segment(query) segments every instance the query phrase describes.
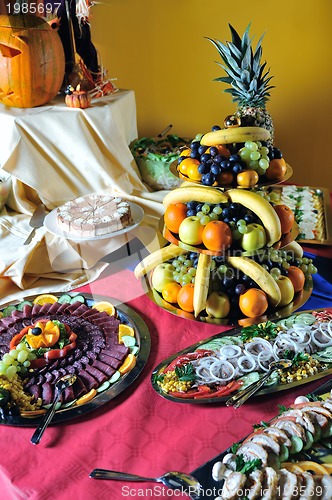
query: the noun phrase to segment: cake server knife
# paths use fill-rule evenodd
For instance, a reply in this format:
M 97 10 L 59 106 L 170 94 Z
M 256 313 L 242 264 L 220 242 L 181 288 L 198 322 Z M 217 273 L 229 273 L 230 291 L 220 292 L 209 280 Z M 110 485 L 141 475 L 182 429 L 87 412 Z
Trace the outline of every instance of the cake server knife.
M 47 213 L 43 204 L 39 204 L 36 208 L 29 222 L 29 225 L 33 228 L 26 240 L 25 239 L 24 245 L 26 245 L 30 243 L 34 235 L 37 228 L 42 227 L 44 219 Z

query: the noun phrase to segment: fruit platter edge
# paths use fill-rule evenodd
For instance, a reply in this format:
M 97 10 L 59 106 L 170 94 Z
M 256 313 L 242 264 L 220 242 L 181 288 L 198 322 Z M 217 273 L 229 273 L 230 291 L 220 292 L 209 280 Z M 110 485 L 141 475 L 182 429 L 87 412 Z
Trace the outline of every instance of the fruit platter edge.
M 291 166 L 286 163 L 286 169 L 287 169 L 285 174 L 282 178 L 276 179 L 269 181 L 258 183 L 253 187 L 256 188 L 265 187 L 275 185 L 286 181 L 291 178 L 293 174 L 293 170 Z M 184 182 L 187 182 L 198 185 L 205 187 L 200 181 L 196 181 L 180 173 L 177 168 L 178 163 L 176 159 L 176 161 L 172 162 L 169 168 L 171 173 L 176 177 Z M 224 189 L 226 190 L 235 187 L 239 189 L 247 189 L 240 186 L 228 185 L 223 186 L 216 183 L 209 187 L 214 187 L 218 188 L 222 190 Z
M 220 256 L 226 252 L 220 251 L 211 251 L 207 249 L 202 245 L 198 245 L 196 246 L 187 244 L 182 242 L 175 233 L 173 233 L 169 230 L 164 222 L 164 216 L 161 216 L 158 223 L 158 230 L 162 235 L 166 242 L 171 243 L 182 248 L 187 250 L 191 252 L 195 252 L 202 253 L 207 255 Z M 281 237 L 279 249 L 281 249 L 297 239 L 296 238 L 299 234 L 299 228 L 298 224 L 294 221 L 292 229 L 286 234 Z
M 248 318 L 223 318 L 219 319 L 201 315 L 195 317 L 193 313 L 188 312 L 181 309 L 176 305 L 168 302 L 164 300 L 159 292 L 152 287 L 151 278 L 151 272 L 146 276 L 142 277 L 141 283 L 147 297 L 158 306 L 172 314 L 187 319 L 198 322 L 203 322 L 206 324 L 221 325 L 233 327 L 239 326 L 239 321 L 242 319 L 250 319 Z M 276 320 L 284 318 L 295 312 L 309 300 L 313 290 L 313 284 L 311 280 L 309 287 L 297 293 L 294 299 L 291 303 L 280 309 L 275 311 L 268 310 L 264 316 L 253 318 L 253 322 L 257 323 L 268 320 Z
M 139 348 L 136 365 L 131 371 L 122 375 L 120 379 L 104 391 L 99 393 L 91 400 L 82 405 L 65 408 L 57 410 L 52 420 L 52 424 L 62 422 L 79 417 L 89 412 L 93 411 L 106 404 L 128 388 L 137 378 L 142 371 L 148 359 L 150 353 L 151 343 L 150 333 L 146 324 L 140 316 L 135 311 L 125 304 L 119 304 L 116 299 L 103 295 L 73 292 L 67 292 L 73 297 L 81 294 L 85 297 L 87 305 L 102 301 L 110 301 L 114 306 L 120 319 L 133 328 L 135 332 L 135 337 Z M 30 417 L 17 416 L 7 417 L 4 419 L 0 419 L 0 425 L 5 425 L 23 427 L 37 427 L 44 414 Z M 1 306 L 1 310 L 9 306 L 18 304 L 18 301 L 12 301 Z M 23 298 L 24 301 L 32 301 L 38 295 L 34 295 Z M 58 297 L 68 293 L 66 292 L 60 293 L 56 292 L 51 294 Z
M 217 398 L 185 398 L 175 397 L 168 393 L 164 392 L 158 385 L 155 378 L 174 360 L 178 357 L 194 351 L 204 345 L 214 341 L 216 339 L 224 337 L 234 337 L 239 336 L 243 327 L 237 327 L 201 340 L 184 349 L 173 354 L 158 364 L 153 370 L 151 377 L 151 382 L 154 389 L 161 397 L 170 401 L 178 403 L 201 404 L 213 404 L 225 402 L 232 395 L 220 396 Z M 286 390 L 318 380 L 332 374 L 332 363 L 331 368 L 316 373 L 306 378 L 281 384 L 270 385 L 265 388 L 260 389 L 255 395 L 255 397 L 282 391 Z M 310 314 L 313 312 L 320 312 L 328 310 L 332 312 L 332 308 L 321 308 L 323 309 L 303 310 L 291 315 L 283 316 L 282 320 L 290 316 L 297 316 L 303 314 Z M 273 320 L 280 320 L 281 316 L 276 316 Z
M 204 500 L 212 497 L 207 495 L 212 491 L 214 492 L 221 489 L 220 482 L 216 482 L 212 477 L 212 469 L 215 463 L 223 459 L 223 457 L 231 451 L 231 446 L 219 454 L 194 470 L 191 473 L 200 483 L 202 487 L 202 495 L 200 495 L 200 499 Z M 317 453 L 313 455 L 312 460 L 319 463 L 332 463 L 332 450 L 327 454 L 326 448 L 317 448 Z M 317 396 L 321 396 L 328 395 L 332 389 L 332 379 L 330 379 L 315 389 L 311 394 Z M 245 436 L 235 444 L 240 443 L 247 437 Z M 319 455 L 320 451 L 324 460 L 320 460 Z

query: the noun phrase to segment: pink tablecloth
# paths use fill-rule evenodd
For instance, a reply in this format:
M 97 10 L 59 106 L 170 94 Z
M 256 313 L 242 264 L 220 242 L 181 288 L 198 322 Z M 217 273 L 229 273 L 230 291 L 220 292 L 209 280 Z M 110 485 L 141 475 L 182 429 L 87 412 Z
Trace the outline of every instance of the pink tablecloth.
M 323 382 L 312 383 L 295 391 L 286 391 L 262 398 L 256 398 L 239 409 L 227 408 L 222 404 L 200 406 L 187 404 L 173 403 L 160 397 L 151 387 L 150 376 L 153 368 L 169 355 L 199 340 L 220 332 L 220 327 L 198 323 L 176 317 L 160 309 L 143 295 L 140 283 L 136 281 L 131 271 L 126 270 L 103 278 L 86 287 L 82 291 L 107 295 L 128 303 L 145 321 L 151 334 L 152 350 L 146 367 L 135 383 L 114 400 L 89 415 L 48 428 L 39 446 L 29 444 L 33 429 L 0 426 L 0 499 L 5 500 L 69 500 L 120 500 L 124 498 L 169 498 L 170 491 L 149 483 L 129 483 L 94 480 L 88 477 L 90 471 L 95 467 L 112 469 L 151 476 L 159 475 L 169 470 L 192 471 L 249 432 L 254 424 L 262 420 L 267 420 L 278 413 L 278 404 L 290 404 L 298 394 L 309 392 Z

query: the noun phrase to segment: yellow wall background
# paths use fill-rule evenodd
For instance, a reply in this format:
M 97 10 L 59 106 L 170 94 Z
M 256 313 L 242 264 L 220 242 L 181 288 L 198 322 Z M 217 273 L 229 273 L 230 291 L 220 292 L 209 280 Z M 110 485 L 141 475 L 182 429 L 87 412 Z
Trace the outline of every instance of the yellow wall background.
M 223 92 L 225 85 L 212 79 L 225 74 L 215 61 L 221 61 L 216 49 L 205 37 L 216 38 L 223 42 L 231 39 L 228 24 L 230 22 L 241 35 L 250 21 L 255 43 L 264 31 L 263 57 L 274 76 L 270 102 L 266 105 L 273 118 L 275 127 L 275 143 L 283 152 L 285 159 L 294 169 L 292 182 L 332 188 L 332 0 L 169 0 L 162 2 L 158 0 L 103 0 L 92 8 L 92 38 L 104 66 L 120 88 L 129 88 L 135 90 L 139 137 L 156 135 L 171 123 L 173 133 L 190 137 L 209 131 L 214 124 L 222 125 L 224 117 L 236 110 L 230 96 Z

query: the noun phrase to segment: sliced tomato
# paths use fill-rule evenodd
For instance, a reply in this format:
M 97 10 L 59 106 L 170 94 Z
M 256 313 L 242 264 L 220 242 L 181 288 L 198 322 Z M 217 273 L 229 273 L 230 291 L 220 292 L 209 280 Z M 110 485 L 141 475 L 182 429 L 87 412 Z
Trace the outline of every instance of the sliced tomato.
M 20 333 L 17 334 L 11 339 L 10 344 L 10 350 L 15 349 L 18 344 L 19 344 L 23 337 L 27 334 L 30 327 L 28 326 L 24 328 L 23 328 Z
M 190 362 L 190 361 L 199 359 L 206 356 L 213 354 L 213 351 L 209 350 L 201 349 L 197 349 L 196 351 L 179 356 L 172 361 L 163 371 L 163 374 L 167 372 L 172 371 L 177 367 Z

